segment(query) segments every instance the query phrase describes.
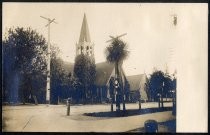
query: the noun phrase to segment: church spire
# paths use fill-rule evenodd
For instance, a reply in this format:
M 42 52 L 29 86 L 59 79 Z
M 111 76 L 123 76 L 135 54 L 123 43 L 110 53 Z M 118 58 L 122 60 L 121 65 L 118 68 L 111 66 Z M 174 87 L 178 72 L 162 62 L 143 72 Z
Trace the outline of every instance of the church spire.
M 80 34 L 79 41 L 80 42 L 76 43 L 76 56 L 82 54 L 88 55 L 94 57 L 94 43 L 92 43 L 90 37 L 89 30 L 86 17 L 86 16 L 85 12 L 84 15 L 81 29 Z
M 86 16 L 85 12 L 84 15 L 81 29 L 80 34 L 79 42 L 85 42 L 83 41 L 87 42 L 91 42 L 90 37 L 89 30 L 86 17 Z

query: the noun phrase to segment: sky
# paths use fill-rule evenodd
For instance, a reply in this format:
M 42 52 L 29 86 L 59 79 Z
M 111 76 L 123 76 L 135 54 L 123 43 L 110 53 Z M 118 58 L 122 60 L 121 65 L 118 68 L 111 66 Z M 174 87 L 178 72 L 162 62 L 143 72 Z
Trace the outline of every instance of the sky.
M 30 27 L 36 30 L 47 38 L 47 29 L 45 26 L 48 22 L 39 16 L 43 16 L 54 19 L 59 23 L 51 25 L 51 43 L 58 46 L 62 52 L 61 57 L 64 61 L 74 62 L 75 54 L 75 46 L 78 41 L 84 13 L 86 13 L 87 20 L 89 27 L 91 40 L 95 45 L 94 51 L 96 63 L 105 61 L 105 48 L 109 45 L 105 42 L 110 39 L 109 35 L 114 36 L 126 33 L 128 34 L 120 39 L 127 42 L 130 53 L 128 58 L 124 61 L 123 66 L 126 75 L 132 75 L 145 73 L 150 75 L 154 67 L 164 71 L 167 64 L 169 73 L 173 73 L 176 68 L 177 72 L 177 132 L 206 132 L 208 128 L 208 52 L 208 3 L 187 3 L 176 4 L 146 3 L 99 3 L 15 3 L 3 3 L 2 24 L 3 36 L 7 29 L 13 27 Z M 173 15 L 177 14 L 177 25 L 173 26 Z
M 30 27 L 36 30 L 47 38 L 47 27 L 44 27 L 48 22 L 40 17 L 41 16 L 47 17 L 55 20 L 59 24 L 51 24 L 51 44 L 59 47 L 61 51 L 60 57 L 65 61 L 74 62 L 75 56 L 75 46 L 78 41 L 84 13 L 86 13 L 90 34 L 91 40 L 95 45 L 95 49 L 94 51 L 96 63 L 106 61 L 105 56 L 105 48 L 109 44 L 105 42 L 110 39 L 109 36 L 116 36 L 127 32 L 127 36 L 120 38 L 128 44 L 128 49 L 130 52 L 128 57 L 124 62 L 123 67 L 127 75 L 141 74 L 145 72 L 145 73 L 149 74 L 153 71 L 154 67 L 165 71 L 167 66 L 170 73 L 175 72 L 177 59 L 176 57 L 179 43 L 183 36 L 189 35 L 191 27 L 187 26 L 187 28 L 183 26 L 194 21 L 193 18 L 189 18 L 185 19 L 185 17 L 193 13 L 192 8 L 199 8 L 199 6 L 190 4 L 149 4 L 123 3 L 119 4 L 113 3 L 112 4 L 106 3 L 102 4 L 96 3 L 21 3 L 3 3 L 3 34 L 9 27 Z M 178 17 L 178 22 L 176 26 L 173 23 L 173 16 L 175 13 Z M 182 32 L 183 27 L 190 30 Z M 197 17 L 199 17 L 199 14 L 193 14 Z

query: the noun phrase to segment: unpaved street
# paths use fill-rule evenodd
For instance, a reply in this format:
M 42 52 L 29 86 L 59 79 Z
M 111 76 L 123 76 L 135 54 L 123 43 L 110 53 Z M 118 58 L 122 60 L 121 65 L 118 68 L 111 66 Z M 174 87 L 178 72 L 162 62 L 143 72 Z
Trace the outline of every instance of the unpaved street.
M 103 117 L 103 118 L 98 117 L 84 116 L 83 113 L 110 111 L 110 105 L 83 105 L 71 106 L 70 116 L 66 116 L 66 105 L 51 105 L 47 106 L 43 105 L 34 106 L 36 105 L 16 106 L 2 106 L 3 116 L 3 122 L 4 126 L 3 131 L 27 131 L 32 132 L 30 131 L 43 132 L 124 132 L 138 128 L 144 126 L 144 122 L 148 119 L 154 119 L 159 122 L 162 122 L 170 120 L 175 119 L 171 111 L 162 112 L 146 114 L 126 117 L 108 118 Z M 142 108 L 156 107 L 159 105 L 156 103 L 143 103 Z M 126 104 L 126 109 L 138 109 L 138 104 Z M 171 103 L 165 103 L 164 106 L 171 106 Z

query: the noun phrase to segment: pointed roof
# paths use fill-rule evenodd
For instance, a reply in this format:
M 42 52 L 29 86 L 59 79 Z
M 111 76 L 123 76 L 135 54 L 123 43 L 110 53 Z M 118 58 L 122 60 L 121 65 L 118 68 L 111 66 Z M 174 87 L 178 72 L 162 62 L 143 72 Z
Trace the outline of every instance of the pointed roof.
M 86 17 L 86 16 L 85 12 L 84 15 L 81 29 L 80 34 L 79 42 L 85 42 L 83 41 L 90 42 L 91 42 L 90 37 L 89 30 Z
M 106 62 L 100 62 L 102 63 L 97 63 L 96 66 L 96 75 L 95 84 L 98 86 L 106 86 L 107 81 L 108 82 L 113 70 L 114 70 L 114 64 Z
M 141 74 L 137 75 L 127 76 L 127 79 L 130 85 L 130 89 L 131 91 L 135 91 L 140 89 L 140 82 L 142 79 L 143 75 Z
M 139 74 L 137 75 L 127 76 L 127 79 L 130 85 L 130 91 L 133 92 L 141 90 L 140 91 L 141 97 L 142 99 L 146 99 L 147 100 L 148 98 L 146 90 L 144 87 L 144 86 L 146 82 L 145 74 Z

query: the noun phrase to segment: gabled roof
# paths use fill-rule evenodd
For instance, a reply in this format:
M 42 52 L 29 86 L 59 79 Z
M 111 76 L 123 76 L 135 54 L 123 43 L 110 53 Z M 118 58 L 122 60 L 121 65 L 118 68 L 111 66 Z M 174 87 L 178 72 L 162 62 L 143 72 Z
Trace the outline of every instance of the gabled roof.
M 127 76 L 127 79 L 130 85 L 130 91 L 135 91 L 140 89 L 140 81 L 142 80 L 143 76 L 143 74 L 141 74 L 137 75 Z
M 79 42 L 85 42 L 83 41 L 87 42 L 91 42 L 89 31 L 88 24 L 87 23 L 86 14 L 84 14 L 82 25 L 81 29 L 80 34 Z
M 106 62 L 102 62 L 100 63 L 96 63 L 96 75 L 95 84 L 98 86 L 106 86 L 107 83 L 110 78 L 111 75 L 114 69 L 114 64 Z M 71 72 L 73 74 L 74 67 L 74 63 L 64 62 L 64 70 L 67 72 Z
M 114 64 L 106 62 L 101 62 L 103 63 L 97 63 L 96 66 L 96 77 L 95 84 L 98 86 L 105 86 L 110 78 L 111 75 L 114 69 Z
M 139 91 L 140 89 L 140 94 L 142 99 L 148 99 L 148 98 L 145 87 L 146 79 L 146 75 L 144 74 L 141 74 L 137 75 L 127 76 L 127 79 L 130 85 L 130 91 Z

